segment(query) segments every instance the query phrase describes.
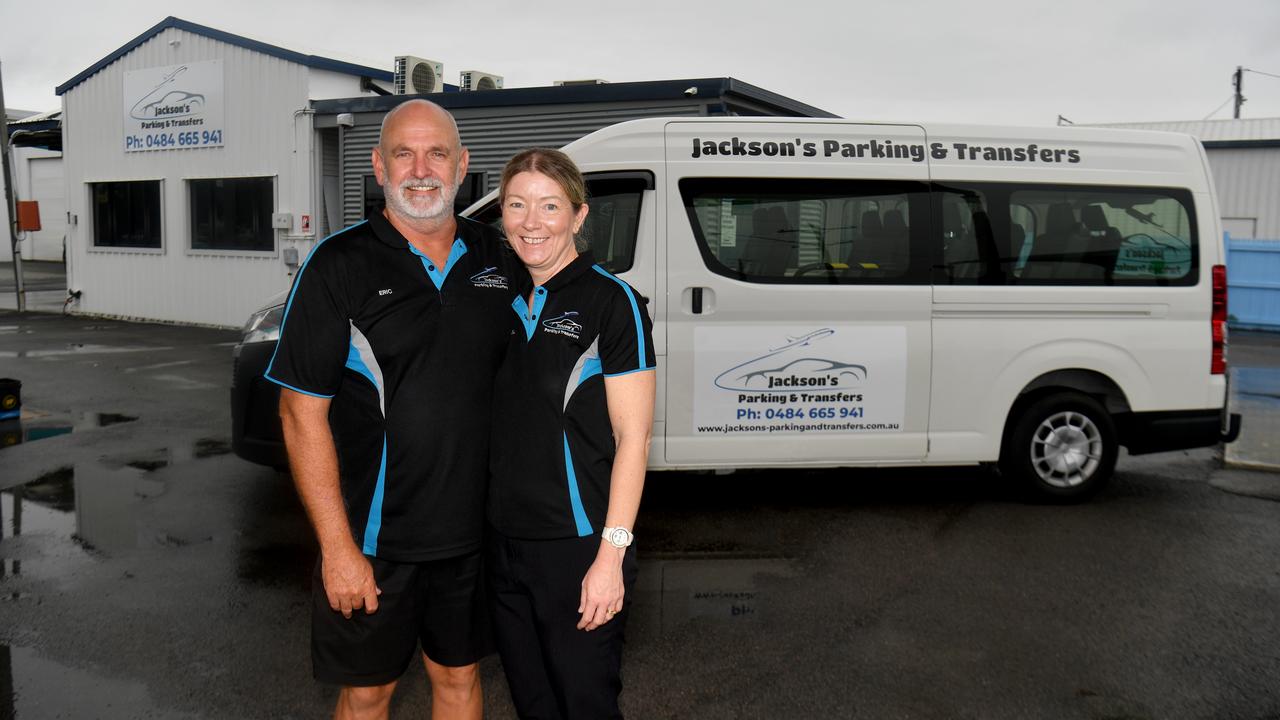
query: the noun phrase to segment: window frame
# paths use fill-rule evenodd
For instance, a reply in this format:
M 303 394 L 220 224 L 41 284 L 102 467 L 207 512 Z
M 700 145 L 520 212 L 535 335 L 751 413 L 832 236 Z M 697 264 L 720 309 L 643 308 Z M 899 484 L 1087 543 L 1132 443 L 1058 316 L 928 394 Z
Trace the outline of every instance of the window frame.
M 802 287 L 816 285 L 870 286 L 876 285 L 912 286 L 929 285 L 937 245 L 932 242 L 930 187 L 928 182 L 921 180 L 856 178 L 795 178 L 723 176 L 692 176 L 680 178 L 678 182 L 682 204 L 705 269 L 714 274 L 740 282 L 762 285 L 782 285 Z M 907 267 L 901 275 L 879 277 L 851 272 L 851 268 L 834 268 L 828 262 L 829 270 L 804 276 L 753 276 L 725 264 L 712 250 L 696 214 L 695 197 L 708 195 L 701 187 L 708 188 L 719 194 L 771 195 L 794 194 L 794 203 L 835 198 L 874 198 L 892 195 L 905 195 L 907 203 Z M 797 263 L 797 270 L 808 266 Z
M 166 230 L 167 217 L 165 180 L 162 176 L 161 177 L 137 178 L 89 180 L 84 183 L 86 203 L 88 209 L 90 242 L 86 243 L 86 253 L 119 253 L 149 255 L 164 255 L 167 251 L 168 234 Z M 119 245 L 99 245 L 96 207 L 93 186 L 123 183 L 155 183 L 157 188 L 157 203 L 159 210 L 159 247 Z
M 281 248 L 281 231 L 271 226 L 272 248 L 268 250 L 254 250 L 227 248 L 194 248 L 196 219 L 195 214 L 194 183 L 222 180 L 234 180 L 249 179 L 270 181 L 271 187 L 270 215 L 267 219 L 269 225 L 273 225 L 273 217 L 278 208 L 279 194 L 279 175 L 236 175 L 234 176 L 203 176 L 182 178 L 186 189 L 186 209 L 187 241 L 185 251 L 188 256 L 225 256 L 269 258 L 278 256 Z
M 1193 192 L 1186 188 L 1159 186 L 990 181 L 936 181 L 931 184 L 931 192 L 935 197 L 932 222 L 940 229 L 935 235 L 939 242 L 938 262 L 932 283 L 939 286 L 1076 287 L 1193 287 L 1200 283 L 1201 258 L 1198 219 Z M 1112 275 L 1101 281 L 1085 278 L 1025 278 L 1020 273 L 1030 256 L 1022 257 L 1022 248 L 1006 248 L 1006 254 L 997 258 L 999 270 L 968 281 L 959 281 L 950 274 L 942 256 L 941 237 L 943 196 L 947 195 L 980 193 L 993 223 L 1003 216 L 1005 241 L 1010 243 L 1008 211 L 1013 206 L 1028 207 L 1023 199 L 1014 203 L 1016 194 L 1026 192 L 1077 194 L 1160 196 L 1177 202 L 1186 214 L 1188 231 L 1189 267 L 1185 276 L 1174 278 L 1118 278 Z M 1035 239 L 1041 235 L 1043 228 L 1036 228 L 1033 233 L 1030 251 L 1034 251 Z M 993 226 L 994 241 L 998 250 L 1000 244 L 998 226 Z

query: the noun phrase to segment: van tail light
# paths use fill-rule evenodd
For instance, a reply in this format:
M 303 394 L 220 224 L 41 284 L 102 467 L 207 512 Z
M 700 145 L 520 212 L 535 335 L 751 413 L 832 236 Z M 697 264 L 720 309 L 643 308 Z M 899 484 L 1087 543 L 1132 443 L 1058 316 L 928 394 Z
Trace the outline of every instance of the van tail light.
M 1227 347 L 1227 274 L 1225 265 L 1213 265 L 1212 270 L 1212 303 L 1211 322 L 1212 340 L 1211 373 L 1215 375 L 1225 374 L 1227 363 L 1226 355 Z

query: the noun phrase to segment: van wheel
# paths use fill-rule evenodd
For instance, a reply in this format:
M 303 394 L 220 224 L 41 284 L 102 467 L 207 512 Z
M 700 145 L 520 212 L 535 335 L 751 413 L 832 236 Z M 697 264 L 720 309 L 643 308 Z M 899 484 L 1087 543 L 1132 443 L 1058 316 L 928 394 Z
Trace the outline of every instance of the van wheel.
M 1112 418 L 1096 400 L 1080 393 L 1062 392 L 1043 397 L 1030 403 L 1012 420 L 1007 432 L 1000 463 L 1002 473 L 1016 482 L 1035 499 L 1052 502 L 1073 502 L 1086 499 L 1103 487 L 1112 477 L 1118 454 L 1117 432 Z

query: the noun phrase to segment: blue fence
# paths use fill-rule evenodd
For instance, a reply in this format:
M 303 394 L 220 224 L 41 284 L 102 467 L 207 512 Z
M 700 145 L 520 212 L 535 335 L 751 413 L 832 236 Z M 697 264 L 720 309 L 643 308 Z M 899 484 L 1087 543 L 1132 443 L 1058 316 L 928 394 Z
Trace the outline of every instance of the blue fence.
M 1225 238 L 1227 261 L 1229 325 L 1234 328 L 1280 331 L 1280 240 L 1233 239 L 1226 233 Z

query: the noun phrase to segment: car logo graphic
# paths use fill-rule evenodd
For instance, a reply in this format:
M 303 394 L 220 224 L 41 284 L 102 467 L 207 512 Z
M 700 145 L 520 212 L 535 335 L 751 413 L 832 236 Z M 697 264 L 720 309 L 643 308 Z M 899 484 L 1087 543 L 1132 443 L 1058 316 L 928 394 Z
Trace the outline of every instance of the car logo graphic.
M 796 337 L 789 337 L 785 343 L 761 356 L 735 366 L 723 372 L 715 378 L 714 385 L 725 390 L 754 392 L 773 390 L 849 387 L 859 385 L 865 381 L 868 375 L 866 366 L 811 355 L 813 345 L 835 334 L 835 329 L 825 328 Z
M 495 272 L 496 267 L 488 267 L 469 277 L 471 282 L 478 287 L 484 287 L 504 289 L 508 289 L 508 280 L 505 276 Z
M 158 84 L 135 103 L 129 113 L 132 118 L 139 120 L 152 120 L 188 116 L 202 112 L 206 102 L 204 94 L 188 92 L 165 87 L 175 82 L 176 78 L 187 70 L 187 66 L 183 65 L 164 77 Z
M 542 326 L 548 330 L 571 336 L 577 338 L 580 334 L 583 328 L 581 324 L 571 319 L 579 315 L 578 311 L 567 311 L 556 317 L 542 321 Z

